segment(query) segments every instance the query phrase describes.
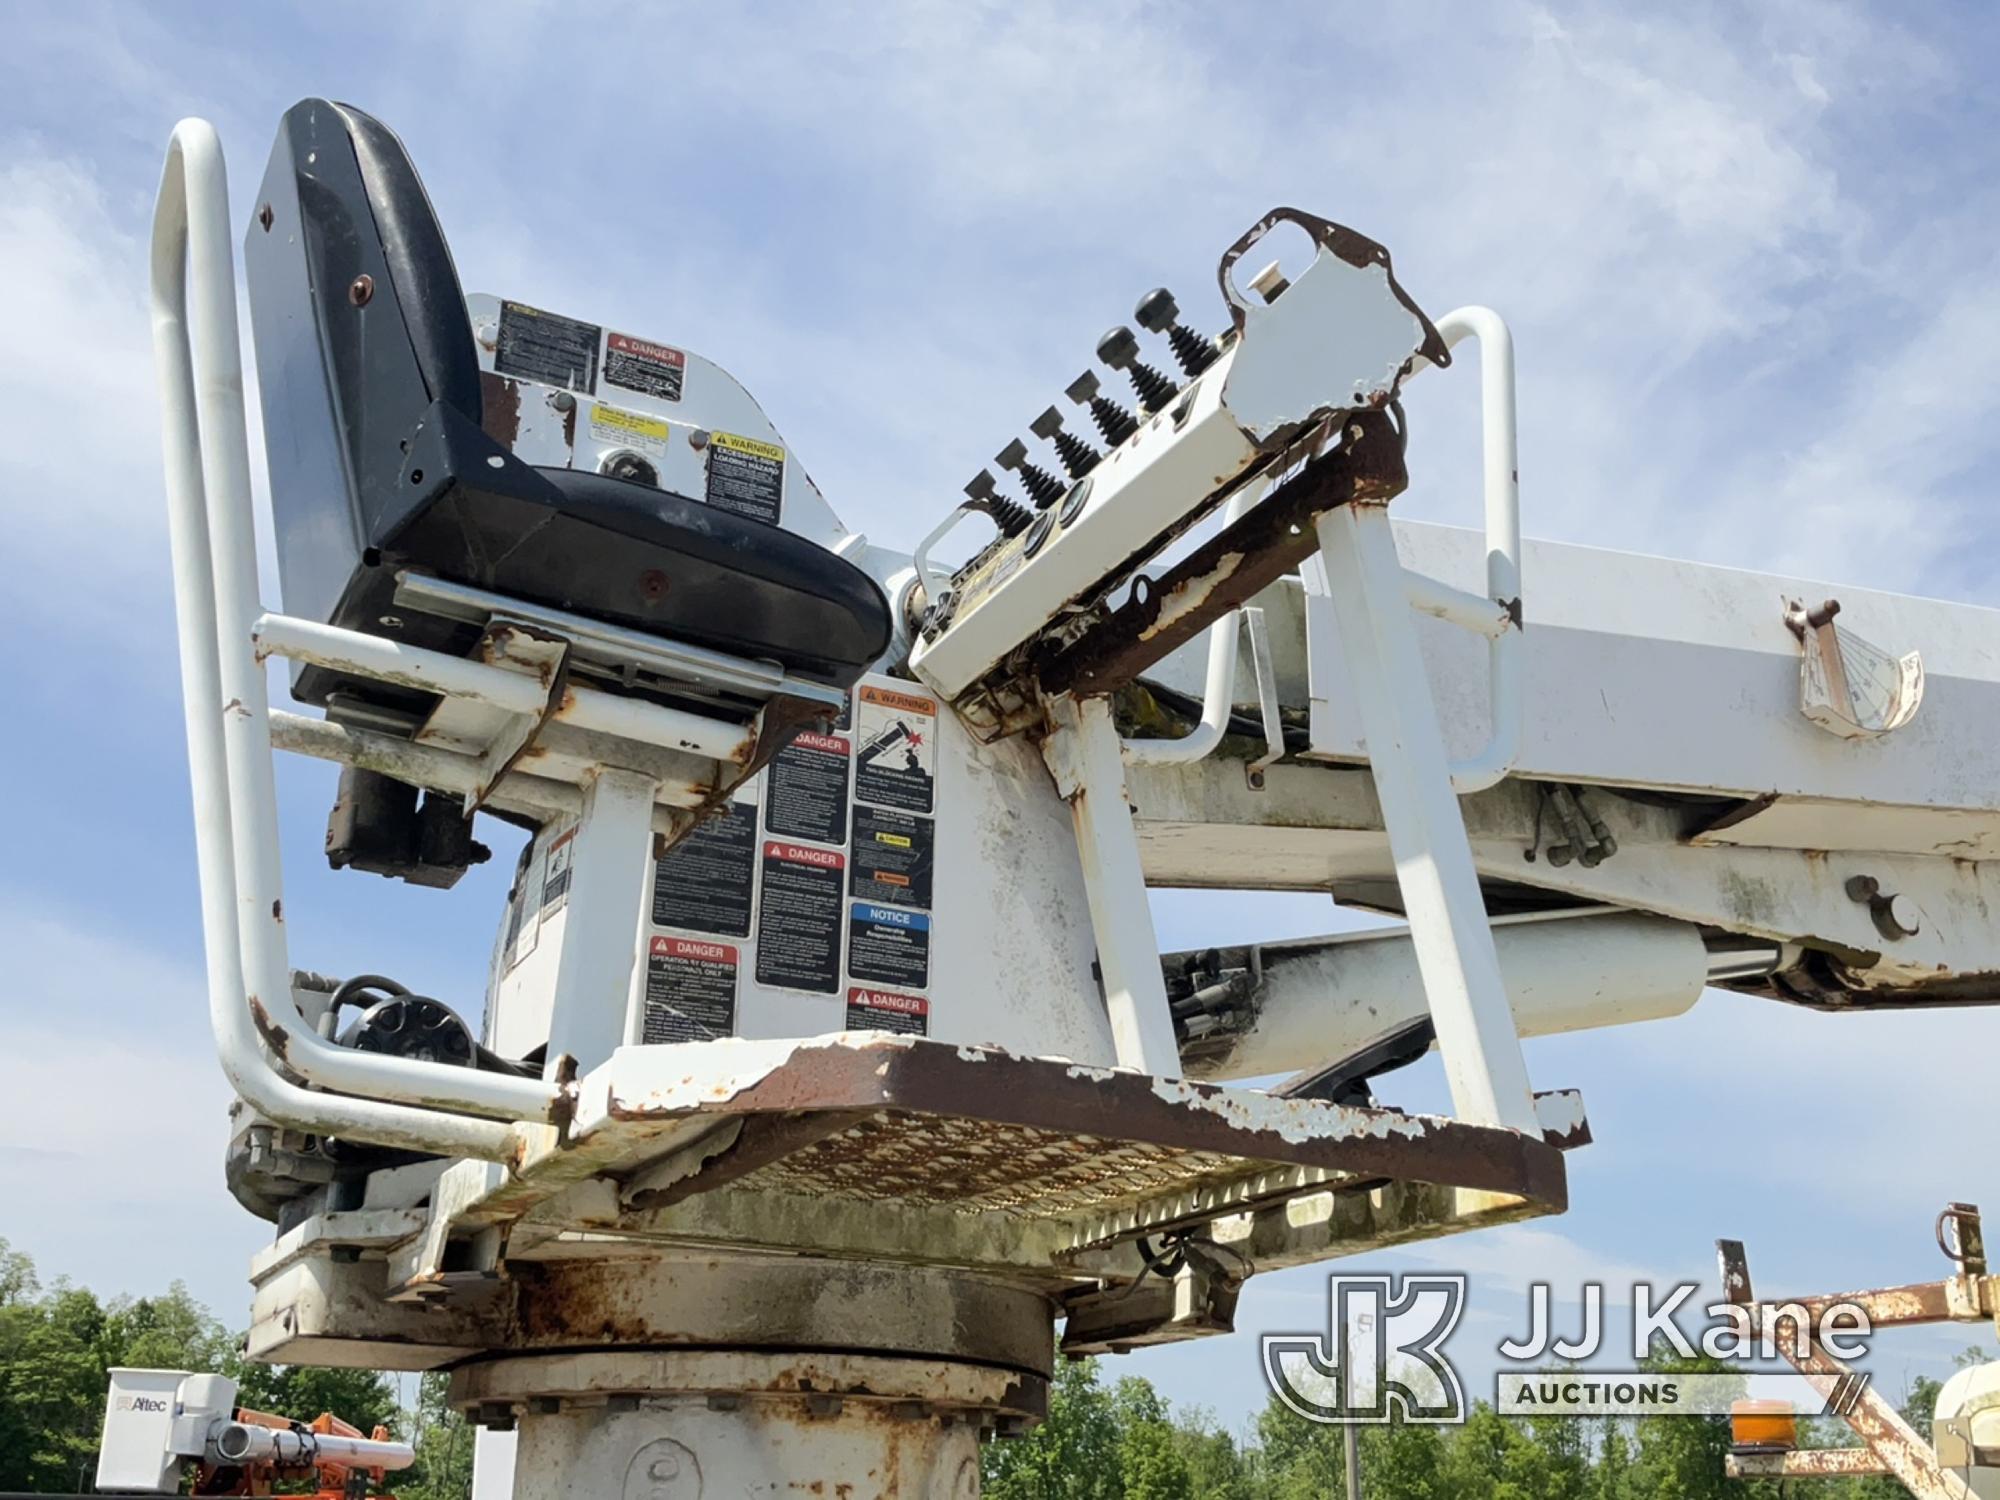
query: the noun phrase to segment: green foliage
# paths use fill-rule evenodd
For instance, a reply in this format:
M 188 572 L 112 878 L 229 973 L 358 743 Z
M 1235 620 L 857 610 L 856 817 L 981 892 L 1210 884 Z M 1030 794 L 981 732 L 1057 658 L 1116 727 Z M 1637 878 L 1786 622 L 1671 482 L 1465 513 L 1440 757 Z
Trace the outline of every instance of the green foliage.
M 60 1279 L 44 1287 L 32 1262 L 0 1241 L 0 1490 L 73 1493 L 90 1487 L 110 1368 L 118 1365 L 222 1372 L 239 1381 L 240 1404 L 306 1420 L 328 1410 L 367 1432 L 379 1424 L 414 1443 L 418 1459 L 393 1485 L 400 1500 L 470 1500 L 473 1434 L 446 1402 L 446 1376 L 424 1375 L 413 1411 L 400 1410 L 394 1385 L 378 1372 L 249 1365 L 232 1336 L 177 1283 L 161 1296 L 105 1301 Z M 1096 1360 L 1062 1363 L 1052 1384 L 1050 1416 L 1030 1437 L 987 1444 L 981 1460 L 990 1500 L 1324 1500 L 1345 1495 L 1345 1433 L 1337 1426 L 1306 1422 L 1272 1398 L 1246 1436 L 1231 1435 L 1202 1409 L 1175 1410 L 1146 1379 L 1128 1376 L 1108 1385 Z M 1729 1443 L 1727 1419 L 1683 1416 L 1651 1421 L 1503 1418 L 1481 1402 L 1460 1427 L 1396 1423 L 1359 1428 L 1358 1450 L 1365 1500 L 1777 1500 L 1775 1483 L 1728 1481 L 1723 1462 Z M 1814 1482 L 1814 1500 L 1894 1500 L 1905 1493 L 1892 1479 L 1867 1477 Z M 1927 1436 L 1939 1383 L 1920 1377 L 1909 1390 L 1903 1414 Z M 1727 1372 L 1730 1367 L 1708 1358 L 1683 1359 L 1656 1350 L 1645 1366 L 1660 1373 Z M 1851 1446 L 1853 1434 L 1837 1420 L 1807 1420 L 1800 1436 L 1810 1446 Z M 1990 1360 L 1987 1350 L 1970 1349 L 1960 1365 Z

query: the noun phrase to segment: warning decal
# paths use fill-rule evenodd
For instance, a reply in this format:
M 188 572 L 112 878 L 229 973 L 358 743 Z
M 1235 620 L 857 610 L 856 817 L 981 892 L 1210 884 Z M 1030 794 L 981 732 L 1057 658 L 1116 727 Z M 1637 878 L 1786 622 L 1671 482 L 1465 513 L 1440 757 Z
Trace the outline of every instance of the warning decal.
M 842 736 L 802 732 L 771 759 L 765 801 L 765 824 L 767 831 L 832 844 L 846 843 L 848 812 L 848 759 L 852 742 Z
M 704 820 L 657 861 L 651 921 L 658 926 L 745 937 L 750 934 L 752 889 L 756 852 L 756 807 L 751 803 L 735 802 L 724 812 Z
M 927 987 L 931 919 L 926 915 L 871 903 L 854 903 L 850 910 L 848 972 L 854 977 L 919 988 Z
M 762 845 L 760 910 L 755 972 L 757 983 L 820 993 L 837 993 L 839 986 L 840 925 L 845 856 L 838 852 L 768 839 Z
M 614 332 L 609 334 L 606 343 L 604 374 L 606 382 L 664 400 L 677 401 L 681 399 L 685 375 L 686 355 L 677 349 Z
M 592 409 L 589 429 L 592 437 L 602 443 L 620 445 L 657 453 L 665 451 L 671 435 L 671 425 L 665 420 L 598 403 Z
M 739 951 L 733 945 L 667 936 L 654 936 L 649 945 L 645 1006 L 641 1041 L 649 1043 L 709 1040 L 733 1035 Z
M 520 376 L 567 389 L 595 394 L 601 327 L 514 302 L 502 301 L 494 363 L 497 372 Z
M 716 508 L 775 525 L 780 520 L 785 450 L 777 444 L 723 432 L 710 434 L 706 502 Z
M 929 909 L 932 905 L 933 823 L 929 818 L 857 805 L 854 814 L 854 834 L 849 894 L 855 898 Z
M 930 1002 L 920 996 L 856 986 L 848 989 L 846 1001 L 845 1029 L 850 1030 L 878 1030 L 917 1035 L 926 1035 Z
M 859 690 L 856 731 L 857 742 L 855 796 L 858 800 L 905 811 L 929 813 L 934 807 L 936 701 L 928 696 L 864 684 Z
M 548 849 L 546 873 L 541 889 L 540 904 L 544 920 L 563 908 L 566 902 L 573 862 L 576 829 L 573 825 L 569 830 L 552 841 Z

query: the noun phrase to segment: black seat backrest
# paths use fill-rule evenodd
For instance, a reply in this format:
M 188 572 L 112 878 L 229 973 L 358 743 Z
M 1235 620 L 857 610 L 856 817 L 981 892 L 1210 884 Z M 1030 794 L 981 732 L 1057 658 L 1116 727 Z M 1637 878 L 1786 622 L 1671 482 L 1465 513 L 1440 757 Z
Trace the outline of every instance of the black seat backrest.
M 434 649 L 462 652 L 477 641 L 477 627 L 397 603 L 397 575 L 411 569 L 534 603 L 765 661 L 844 687 L 888 647 L 893 627 L 882 591 L 859 568 L 801 536 L 653 486 L 568 467 L 535 468 L 482 429 L 482 375 L 458 278 L 432 207 L 400 142 L 380 122 L 347 106 L 307 99 L 286 113 L 246 236 L 245 253 L 285 612 Z M 423 694 L 310 666 L 295 674 L 294 693 L 310 703 L 360 695 L 374 708 Z
M 327 543 L 335 496 L 351 497 L 357 550 L 394 531 L 418 497 L 401 480 L 405 444 L 433 400 L 455 407 L 476 427 L 482 416 L 479 370 L 460 282 L 428 197 L 399 139 L 378 120 L 350 106 L 309 98 L 286 112 L 246 237 L 245 261 L 271 454 L 274 506 L 309 506 L 313 514 L 277 517 L 288 609 L 325 618 L 351 568 L 345 559 L 282 554 L 288 536 L 303 550 Z

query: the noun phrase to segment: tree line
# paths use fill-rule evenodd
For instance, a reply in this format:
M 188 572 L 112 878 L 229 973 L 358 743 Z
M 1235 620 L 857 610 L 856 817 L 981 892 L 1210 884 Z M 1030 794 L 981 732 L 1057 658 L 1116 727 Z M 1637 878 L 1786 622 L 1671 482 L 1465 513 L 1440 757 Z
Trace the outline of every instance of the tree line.
M 403 1407 L 391 1378 L 378 1372 L 255 1365 L 242 1359 L 241 1342 L 177 1283 L 161 1296 L 103 1299 L 60 1278 L 44 1288 L 30 1259 L 0 1242 L 0 1492 L 80 1493 L 92 1488 L 110 1367 L 135 1366 L 224 1373 L 239 1381 L 239 1404 L 305 1420 L 328 1410 L 365 1431 L 379 1424 L 417 1449 L 417 1463 L 391 1480 L 399 1500 L 469 1500 L 473 1433 L 445 1403 L 445 1377 L 424 1375 L 413 1408 Z M 1109 1378 L 1096 1360 L 1060 1364 L 1047 1420 L 1029 1437 L 991 1443 L 982 1453 L 986 1494 L 994 1500 L 1322 1500 L 1345 1494 L 1343 1435 L 1338 1427 L 1308 1423 L 1272 1398 L 1246 1433 L 1233 1434 L 1200 1408 L 1175 1408 L 1143 1376 Z M 1784 1500 L 1788 1492 L 1772 1481 L 1730 1482 L 1723 1472 L 1729 1437 L 1726 1419 L 1678 1416 L 1641 1422 L 1547 1416 L 1503 1417 L 1481 1403 L 1461 1426 L 1393 1425 L 1361 1428 L 1359 1450 L 1364 1500 Z M 1796 1482 L 1798 1500 L 1902 1500 L 1906 1492 L 1886 1477 Z M 1906 1395 L 1905 1413 L 1927 1435 L 1937 1382 L 1919 1377 Z M 1806 1438 L 1815 1447 L 1854 1441 L 1839 1422 L 1807 1422 Z M 1719 1361 L 1657 1357 L 1648 1363 L 1661 1373 L 1727 1369 Z
M 0 1492 L 82 1493 L 93 1487 L 111 1367 L 167 1368 L 229 1375 L 238 1382 L 240 1405 L 305 1420 L 329 1411 L 368 1433 L 379 1424 L 417 1448 L 417 1463 L 392 1481 L 399 1500 L 466 1500 L 470 1492 L 472 1433 L 444 1404 L 444 1377 L 424 1376 L 414 1410 L 402 1407 L 393 1381 L 381 1372 L 251 1364 L 242 1357 L 242 1338 L 228 1330 L 178 1282 L 156 1297 L 106 1299 L 60 1278 L 44 1288 L 31 1259 L 0 1240 Z

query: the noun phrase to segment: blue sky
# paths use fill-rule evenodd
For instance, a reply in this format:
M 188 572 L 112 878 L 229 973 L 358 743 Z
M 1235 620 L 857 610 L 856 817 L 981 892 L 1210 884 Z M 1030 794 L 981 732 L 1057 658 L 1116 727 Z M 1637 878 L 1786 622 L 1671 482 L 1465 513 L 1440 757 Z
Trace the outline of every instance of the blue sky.
M 1533 534 L 1997 604 L 1993 398 L 2000 389 L 2000 127 L 1988 79 L 2000 21 L 1981 7 L 1470 5 L 1208 7 L 1022 0 L 1004 5 L 550 6 L 12 6 L 0 69 L 0 476 L 14 645 L 0 659 L 8 811 L 0 901 L 0 1236 L 100 1289 L 147 1290 L 179 1276 L 233 1322 L 244 1317 L 243 1263 L 264 1234 L 221 1190 L 224 1088 L 207 1050 L 144 292 L 143 247 L 165 133 L 187 113 L 219 125 L 243 215 L 283 108 L 307 93 L 350 100 L 386 118 L 410 145 L 449 232 L 465 283 L 702 350 L 749 385 L 846 522 L 886 544 L 914 544 L 977 468 L 1080 368 L 1097 333 L 1164 281 L 1198 324 L 1219 321 L 1210 268 L 1239 230 L 1276 202 L 1336 217 L 1390 246 L 1402 281 L 1433 314 L 1475 300 L 1501 309 L 1518 338 L 1525 517 Z M 1530 1045 L 1536 1083 L 1584 1088 L 1600 1144 L 1573 1159 L 1569 1217 L 1425 1249 L 1421 1263 L 1474 1272 L 1480 1292 L 1455 1347 L 1470 1368 L 1522 1321 L 1521 1282 L 1708 1275 L 1716 1235 L 1745 1237 L 1765 1288 L 1830 1289 L 1936 1275 L 1928 1220 L 1948 1197 L 1995 1203 L 1991 1015 L 1832 1018 L 1716 995 L 1673 1023 Z M 384 969 L 443 996 L 476 996 L 506 858 L 442 896 L 325 872 L 317 852 L 330 780 L 318 767 L 286 767 L 288 908 L 298 960 L 326 970 Z M 1475 406 L 1467 381 L 1414 390 L 1411 515 L 1470 519 Z M 1160 899 L 1166 946 L 1304 934 L 1333 925 L 1322 898 Z M 1132 1357 L 1121 1366 L 1235 1420 L 1260 1402 L 1254 1337 Z M 1324 1315 L 1321 1273 L 1253 1281 L 1243 1327 L 1308 1327 Z M 1894 1386 L 1968 1339 L 1955 1330 L 1882 1341 L 1876 1377 Z M 1440 1103 L 1434 1078 L 1414 1077 L 1409 1102 Z

